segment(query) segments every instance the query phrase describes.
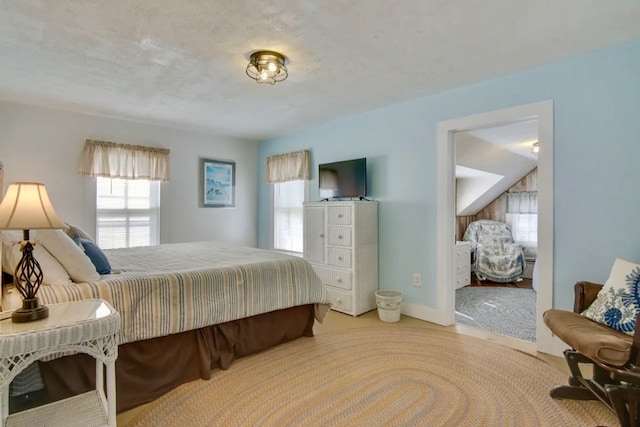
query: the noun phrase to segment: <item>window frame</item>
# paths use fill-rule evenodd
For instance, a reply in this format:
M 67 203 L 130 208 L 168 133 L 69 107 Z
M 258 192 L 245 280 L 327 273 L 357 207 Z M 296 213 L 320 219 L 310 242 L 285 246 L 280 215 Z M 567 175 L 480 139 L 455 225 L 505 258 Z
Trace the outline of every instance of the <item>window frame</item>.
M 538 241 L 537 242 L 538 234 L 538 213 L 506 213 L 506 222 L 510 227 L 514 242 L 524 247 L 537 249 Z M 535 241 L 531 240 L 520 240 L 519 238 L 522 234 L 519 229 L 518 224 L 524 217 L 529 224 L 535 224 L 536 228 L 535 232 L 529 230 L 527 233 L 528 237 L 535 236 Z
M 95 238 L 98 245 L 106 249 L 112 247 L 100 242 L 100 217 L 118 216 L 124 215 L 126 224 L 126 245 L 118 248 L 126 248 L 131 247 L 130 242 L 131 236 L 130 232 L 131 224 L 131 218 L 137 216 L 141 213 L 149 212 L 149 225 L 150 229 L 149 240 L 144 246 L 152 246 L 160 244 L 161 222 L 161 182 L 154 180 L 135 180 L 123 178 L 96 177 L 95 188 Z M 105 208 L 101 209 L 98 207 L 99 193 L 98 188 L 101 180 L 140 181 L 149 181 L 149 193 L 148 198 L 150 202 L 150 208 Z M 125 203 L 129 203 L 129 186 L 127 182 L 125 185 Z M 158 204 L 154 206 L 154 201 Z
M 276 216 L 275 207 L 276 186 L 281 183 L 274 183 L 270 185 L 270 238 L 269 242 L 271 250 L 280 253 L 288 254 L 289 255 L 303 257 L 303 252 L 298 252 L 275 248 L 275 236 L 276 228 L 275 224 Z M 304 182 L 304 190 L 303 203 L 309 200 L 309 180 L 300 180 Z M 303 223 L 302 236 L 304 236 L 304 221 Z M 304 219 L 304 213 L 303 216 Z

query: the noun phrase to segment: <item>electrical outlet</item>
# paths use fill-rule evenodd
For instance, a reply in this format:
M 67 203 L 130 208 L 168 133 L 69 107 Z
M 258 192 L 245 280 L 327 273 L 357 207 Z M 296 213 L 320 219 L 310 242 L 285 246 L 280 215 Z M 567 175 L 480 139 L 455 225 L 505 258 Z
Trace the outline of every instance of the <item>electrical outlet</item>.
M 421 274 L 419 273 L 414 273 L 413 278 L 413 286 L 417 287 L 421 287 L 422 284 L 421 279 Z

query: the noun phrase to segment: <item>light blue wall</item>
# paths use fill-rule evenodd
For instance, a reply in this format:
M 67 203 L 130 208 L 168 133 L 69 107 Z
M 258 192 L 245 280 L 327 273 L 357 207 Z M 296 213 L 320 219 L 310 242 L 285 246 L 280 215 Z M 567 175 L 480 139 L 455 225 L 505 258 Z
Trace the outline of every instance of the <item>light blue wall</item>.
M 574 283 L 579 280 L 604 282 L 616 256 L 640 263 L 640 99 L 640 40 L 595 53 L 547 65 L 321 125 L 260 142 L 258 177 L 264 176 L 265 156 L 302 149 L 311 149 L 313 164 L 310 200 L 318 200 L 317 164 L 367 156 L 369 195 L 380 202 L 379 259 L 380 287 L 397 289 L 403 292 L 405 301 L 435 307 L 436 289 L 436 130 L 439 121 L 550 99 L 554 101 L 554 307 L 572 308 Z M 261 182 L 259 186 L 258 244 L 266 249 L 269 244 L 269 186 Z M 417 272 L 423 274 L 423 288 L 412 287 L 412 275 Z

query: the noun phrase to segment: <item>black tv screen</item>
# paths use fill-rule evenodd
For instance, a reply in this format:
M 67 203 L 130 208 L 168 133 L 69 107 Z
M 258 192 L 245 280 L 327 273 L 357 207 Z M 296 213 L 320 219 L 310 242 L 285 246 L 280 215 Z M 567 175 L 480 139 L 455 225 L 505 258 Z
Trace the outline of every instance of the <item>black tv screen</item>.
M 319 192 L 322 199 L 357 197 L 364 197 L 367 195 L 366 180 L 366 158 L 365 158 L 322 164 L 319 165 Z

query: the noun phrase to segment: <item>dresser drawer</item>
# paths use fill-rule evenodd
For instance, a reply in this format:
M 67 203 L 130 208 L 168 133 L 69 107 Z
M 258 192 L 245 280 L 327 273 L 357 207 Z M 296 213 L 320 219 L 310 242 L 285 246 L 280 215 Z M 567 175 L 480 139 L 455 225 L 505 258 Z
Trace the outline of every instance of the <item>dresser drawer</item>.
M 470 284 L 470 275 L 471 271 L 470 262 L 470 242 L 457 242 L 455 246 L 455 267 L 456 289 Z
M 324 268 L 322 267 L 315 267 L 314 265 L 314 269 L 318 275 L 324 285 L 327 285 L 347 290 L 350 290 L 352 287 L 352 273 L 349 271 L 342 271 Z
M 328 257 L 327 264 L 329 265 L 346 268 L 352 268 L 352 253 L 351 249 L 342 248 L 336 247 L 328 247 Z
M 351 247 L 351 227 L 339 227 L 329 226 L 328 229 L 328 236 L 327 243 L 330 245 L 335 245 L 342 246 Z
M 461 266 L 457 266 L 456 276 L 456 289 L 470 284 L 470 268 L 468 264 L 463 268 L 458 268 Z
M 468 249 L 468 247 L 460 247 L 456 246 L 455 250 L 455 254 L 456 258 L 460 259 L 464 259 L 465 257 L 470 255 L 470 253 Z
M 470 284 L 470 280 L 464 278 L 458 277 L 456 281 L 456 289 L 458 289 L 466 286 Z
M 461 263 L 457 263 L 455 267 L 456 268 L 455 272 L 457 276 L 458 275 L 470 274 L 470 266 L 469 262 L 463 264 Z
M 330 206 L 327 211 L 328 215 L 327 222 L 328 225 L 351 225 L 351 206 Z
M 327 288 L 327 296 L 331 305 L 332 309 L 349 313 L 353 312 L 352 311 L 352 298 L 350 293 L 343 292 L 338 290 Z

